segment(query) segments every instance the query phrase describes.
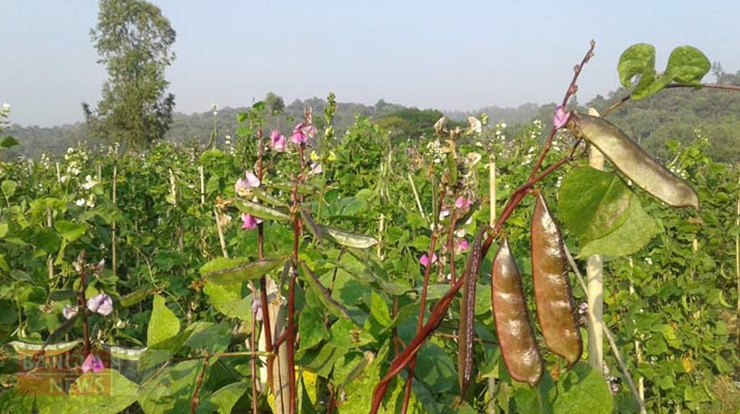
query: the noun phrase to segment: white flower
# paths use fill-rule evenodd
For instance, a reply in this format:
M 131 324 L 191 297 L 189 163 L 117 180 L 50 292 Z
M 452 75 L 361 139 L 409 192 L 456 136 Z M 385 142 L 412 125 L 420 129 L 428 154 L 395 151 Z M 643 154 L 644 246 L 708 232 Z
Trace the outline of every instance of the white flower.
M 86 201 L 84 198 L 81 198 L 77 200 L 76 199 L 75 204 L 80 207 L 81 207 L 85 205 Z
M 89 190 L 93 188 L 97 183 L 96 181 L 92 180 L 91 176 L 89 175 L 88 174 L 85 178 L 85 182 L 80 186 L 85 190 Z

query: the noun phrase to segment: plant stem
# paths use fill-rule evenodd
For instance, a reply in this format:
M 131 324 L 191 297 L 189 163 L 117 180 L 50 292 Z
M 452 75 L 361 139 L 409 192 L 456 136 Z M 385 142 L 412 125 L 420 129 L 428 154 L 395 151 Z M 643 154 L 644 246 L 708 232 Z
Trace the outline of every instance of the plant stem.
M 432 265 L 432 259 L 436 245 L 437 239 L 437 232 L 436 229 L 432 231 L 429 247 L 427 254 L 428 262 L 425 270 L 420 305 L 420 309 L 417 324 L 417 335 L 423 326 L 427 295 L 427 291 Z M 401 412 L 406 414 L 409 403 L 416 362 L 415 355 L 408 367 L 408 375 L 406 381 Z M 437 211 L 441 209 L 445 194 L 445 189 L 443 188 L 440 193 Z M 454 263 L 454 255 L 451 255 L 452 259 Z
M 201 370 L 196 379 L 196 382 L 192 397 L 191 396 L 190 413 L 195 414 L 197 406 L 199 405 L 199 395 L 205 375 L 206 370 L 209 364 L 210 356 L 206 354 Z

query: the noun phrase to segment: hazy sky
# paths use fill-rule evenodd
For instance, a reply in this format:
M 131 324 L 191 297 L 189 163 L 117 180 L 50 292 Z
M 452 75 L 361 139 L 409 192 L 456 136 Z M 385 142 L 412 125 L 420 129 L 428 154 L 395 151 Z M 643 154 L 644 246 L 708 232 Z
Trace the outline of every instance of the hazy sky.
M 632 43 L 653 43 L 658 51 L 658 70 L 663 70 L 669 52 L 678 45 L 695 45 L 730 72 L 740 70 L 740 1 L 732 0 L 699 2 L 695 0 L 631 1 L 480 1 L 392 0 L 238 1 L 154 0 L 178 33 L 174 49 L 178 57 L 166 73 L 180 113 L 209 111 L 211 103 L 230 107 L 244 106 L 274 90 L 288 103 L 297 98 L 324 97 L 332 90 L 340 102 L 376 103 L 379 99 L 421 108 L 474 109 L 490 105 L 513 106 L 528 102 L 545 103 L 560 100 L 576 64 L 593 38 L 597 43 L 596 56 L 581 78 L 579 98 L 581 102 L 618 87 L 616 67 L 620 53 Z M 98 8 L 94 0 L 1 0 L 0 5 L 0 102 L 12 105 L 11 121 L 18 124 L 47 126 L 83 120 L 80 102 L 97 103 L 106 74 L 90 41 L 89 31 L 96 23 Z

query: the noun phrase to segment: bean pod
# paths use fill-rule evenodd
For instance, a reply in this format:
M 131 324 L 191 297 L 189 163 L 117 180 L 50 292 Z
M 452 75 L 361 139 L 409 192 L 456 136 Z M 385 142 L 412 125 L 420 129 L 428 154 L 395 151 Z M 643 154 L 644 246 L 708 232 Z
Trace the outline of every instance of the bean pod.
M 511 377 L 515 380 L 528 383 L 533 386 L 539 382 L 544 372 L 544 363 L 538 348 L 533 328 L 530 321 L 527 305 L 522 286 L 521 276 L 511 251 L 508 241 L 504 238 L 494 258 L 492 266 L 492 304 L 496 330 L 503 358 Z
M 482 258 L 481 255 L 482 251 L 481 246 L 484 229 L 480 229 L 472 245 L 463 275 L 464 281 L 462 289 L 462 293 L 459 328 L 458 333 L 458 371 L 461 396 L 466 394 L 472 378 L 474 353 L 473 354 L 474 332 L 475 300 L 476 284 Z
M 686 181 L 671 172 L 657 161 L 652 158 L 638 145 L 617 127 L 602 118 L 588 115 L 572 113 L 570 119 L 568 128 L 577 136 L 585 139 L 599 149 L 612 163 L 618 169 L 634 183 L 655 197 L 674 207 L 690 207 L 699 210 L 699 203 L 697 193 Z
M 548 209 L 542 194 L 537 189 L 535 193 L 536 201 L 531 226 L 531 251 L 534 288 L 538 320 L 540 325 L 545 343 L 550 351 L 566 359 L 568 367 L 572 367 L 581 357 L 583 347 L 575 313 L 575 306 L 568 274 L 568 264 L 561 234 Z

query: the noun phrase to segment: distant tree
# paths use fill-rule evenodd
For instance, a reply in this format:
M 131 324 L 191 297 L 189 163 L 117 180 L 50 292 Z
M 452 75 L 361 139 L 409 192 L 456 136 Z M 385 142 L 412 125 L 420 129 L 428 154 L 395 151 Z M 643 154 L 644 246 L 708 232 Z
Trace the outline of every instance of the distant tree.
M 271 114 L 274 115 L 282 114 L 285 109 L 285 104 L 283 98 L 279 96 L 272 92 L 269 92 L 265 98 L 265 102 Z
M 170 125 L 175 102 L 174 95 L 165 93 L 169 83 L 165 78 L 165 68 L 173 62 L 175 56 L 171 49 L 176 37 L 176 32 L 157 6 L 142 0 L 101 0 L 97 26 L 91 30 L 90 35 L 100 57 L 98 62 L 107 66 L 108 78 L 102 89 L 102 100 L 98 102 L 97 109 L 93 111 L 88 104 L 83 103 L 83 108 L 91 133 L 109 141 L 119 142 L 131 149 L 140 149 L 163 137 Z

